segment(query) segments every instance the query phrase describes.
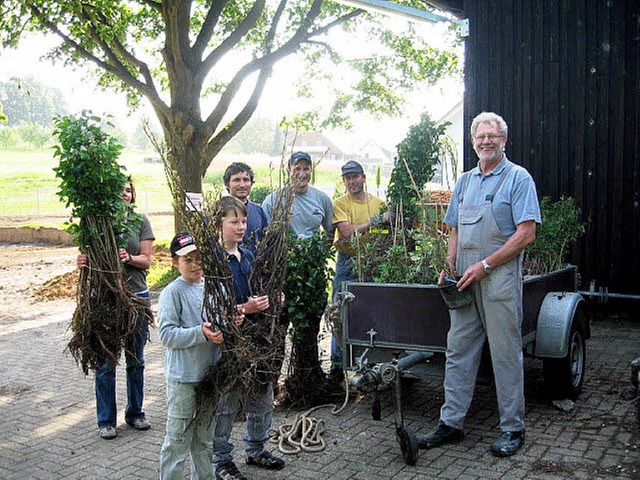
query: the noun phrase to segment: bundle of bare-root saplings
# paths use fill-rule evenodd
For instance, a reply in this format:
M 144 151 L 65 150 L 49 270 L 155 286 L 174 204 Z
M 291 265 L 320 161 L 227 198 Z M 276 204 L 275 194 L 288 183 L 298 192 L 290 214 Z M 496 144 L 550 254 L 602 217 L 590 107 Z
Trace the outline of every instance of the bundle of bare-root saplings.
M 122 351 L 137 332 L 140 316 L 145 314 L 152 323 L 152 314 L 144 301 L 137 298 L 126 289 L 122 263 L 118 255 L 118 247 L 126 247 L 126 240 L 139 225 L 141 217 L 133 212 L 133 206 L 125 204 L 122 197 L 123 186 L 128 180 L 117 160 L 122 148 L 114 138 L 109 136 L 103 129 L 104 121 L 84 110 L 78 117 L 70 116 L 56 117 L 54 134 L 58 140 L 54 153 L 59 159 L 59 165 L 54 170 L 61 182 L 58 196 L 65 202 L 67 207 L 72 206 L 69 230 L 82 253 L 90 259 L 89 264 L 80 271 L 77 295 L 77 306 L 71 321 L 72 337 L 68 344 L 68 349 L 85 374 L 91 369 L 95 370 L 107 361 L 117 363 Z
M 254 267 L 249 280 L 252 294 L 269 296 L 270 304 L 268 310 L 248 315 L 241 327 L 235 324 L 237 308 L 233 291 L 233 280 L 226 253 L 220 243 L 221 233 L 221 215 L 217 201 L 221 195 L 214 193 L 206 194 L 199 205 L 193 204 L 183 187 L 177 174 L 165 160 L 167 179 L 172 192 L 174 204 L 181 217 L 178 223 L 191 234 L 202 256 L 204 288 L 203 317 L 224 335 L 221 360 L 208 371 L 198 387 L 198 421 L 211 421 L 213 410 L 224 393 L 241 386 L 250 390 L 260 385 L 275 384 L 280 374 L 285 352 L 285 340 L 288 326 L 280 321 L 282 290 L 287 268 L 288 229 L 295 189 L 289 183 L 283 187 L 270 224 L 257 250 Z

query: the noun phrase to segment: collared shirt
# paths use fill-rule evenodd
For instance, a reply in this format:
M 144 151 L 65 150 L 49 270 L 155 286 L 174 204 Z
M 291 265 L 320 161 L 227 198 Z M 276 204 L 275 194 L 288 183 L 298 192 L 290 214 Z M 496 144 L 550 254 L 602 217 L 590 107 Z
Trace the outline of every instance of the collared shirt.
M 541 223 L 541 218 L 536 188 L 533 179 L 527 170 L 520 166 L 514 164 L 510 171 L 506 173 L 507 177 L 497 192 L 492 203 L 492 213 L 501 232 L 507 238 L 515 233 L 517 225 L 526 221 L 533 220 L 537 223 Z M 474 168 L 461 176 L 456 185 L 445 217 L 445 223 L 453 228 L 458 228 L 458 209 L 461 196 L 465 206 L 475 206 L 484 204 L 487 196 L 491 194 L 507 165 L 511 163 L 505 155 L 498 165 L 492 171 L 485 175 L 481 172 L 479 164 Z
M 246 303 L 251 294 L 249 282 L 249 278 L 252 271 L 255 258 L 251 251 L 242 247 L 238 247 L 241 255 L 240 261 L 234 254 L 227 254 L 227 259 L 229 263 L 233 278 L 233 286 L 236 304 L 241 304 Z
M 247 211 L 247 229 L 242 241 L 242 246 L 250 251 L 255 255 L 258 243 L 263 239 L 264 231 L 268 225 L 267 217 L 261 206 L 248 200 L 245 204 Z

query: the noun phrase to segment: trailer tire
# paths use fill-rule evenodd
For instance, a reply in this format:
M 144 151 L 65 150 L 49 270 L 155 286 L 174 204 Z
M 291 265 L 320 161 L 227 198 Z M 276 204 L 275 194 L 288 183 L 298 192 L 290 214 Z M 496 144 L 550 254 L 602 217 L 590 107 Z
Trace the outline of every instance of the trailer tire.
M 402 427 L 396 427 L 396 438 L 400 446 L 403 460 L 408 466 L 414 466 L 417 462 L 419 455 L 419 443 L 416 436 L 411 429 Z
M 543 358 L 543 369 L 544 381 L 547 393 L 552 400 L 561 399 L 570 399 L 575 400 L 581 392 L 584 380 L 586 361 L 586 348 L 585 335 L 581 317 L 582 311 L 579 308 L 573 318 L 569 335 L 567 355 L 562 358 Z

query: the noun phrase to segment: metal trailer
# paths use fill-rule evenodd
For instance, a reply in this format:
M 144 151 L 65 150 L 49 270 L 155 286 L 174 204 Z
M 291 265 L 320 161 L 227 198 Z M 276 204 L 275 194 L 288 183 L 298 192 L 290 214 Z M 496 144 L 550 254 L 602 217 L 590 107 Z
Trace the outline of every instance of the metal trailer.
M 446 339 L 450 324 L 449 312 L 437 285 L 416 285 L 345 282 L 339 295 L 342 301 L 341 309 L 343 362 L 345 370 L 356 371 L 351 383 L 361 393 L 375 393 L 372 416 L 380 419 L 379 391 L 391 387 L 394 393 L 396 431 L 404 461 L 411 466 L 416 463 L 418 454 L 417 441 L 414 434 L 403 425 L 400 379 L 405 378 L 442 378 L 444 374 Z M 575 398 L 580 394 L 584 379 L 586 360 L 586 340 L 591 336 L 590 325 L 582 295 L 577 292 L 578 275 L 576 266 L 568 266 L 548 274 L 525 278 L 523 292 L 523 349 L 526 356 L 542 359 L 544 382 L 548 395 L 553 399 Z M 486 344 L 478 375 L 479 380 L 492 378 L 492 374 L 489 351 Z

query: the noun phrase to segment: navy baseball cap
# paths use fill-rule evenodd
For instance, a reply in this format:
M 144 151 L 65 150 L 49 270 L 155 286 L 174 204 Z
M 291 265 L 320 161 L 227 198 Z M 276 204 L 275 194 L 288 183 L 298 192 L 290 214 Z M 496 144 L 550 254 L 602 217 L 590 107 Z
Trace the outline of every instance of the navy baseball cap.
M 182 256 L 186 255 L 191 252 L 197 250 L 197 247 L 195 243 L 193 238 L 189 232 L 181 232 L 176 235 L 171 242 L 170 249 L 172 257 L 178 256 Z
M 342 168 L 342 173 L 343 177 L 346 174 L 353 173 L 357 173 L 364 174 L 363 168 L 362 167 L 358 162 L 354 161 L 350 161 L 343 165 Z
M 310 156 L 307 152 L 297 151 L 299 152 L 294 152 L 291 156 L 290 161 L 290 165 L 295 165 L 295 163 L 301 160 L 303 160 L 308 161 L 311 165 L 312 161 Z

